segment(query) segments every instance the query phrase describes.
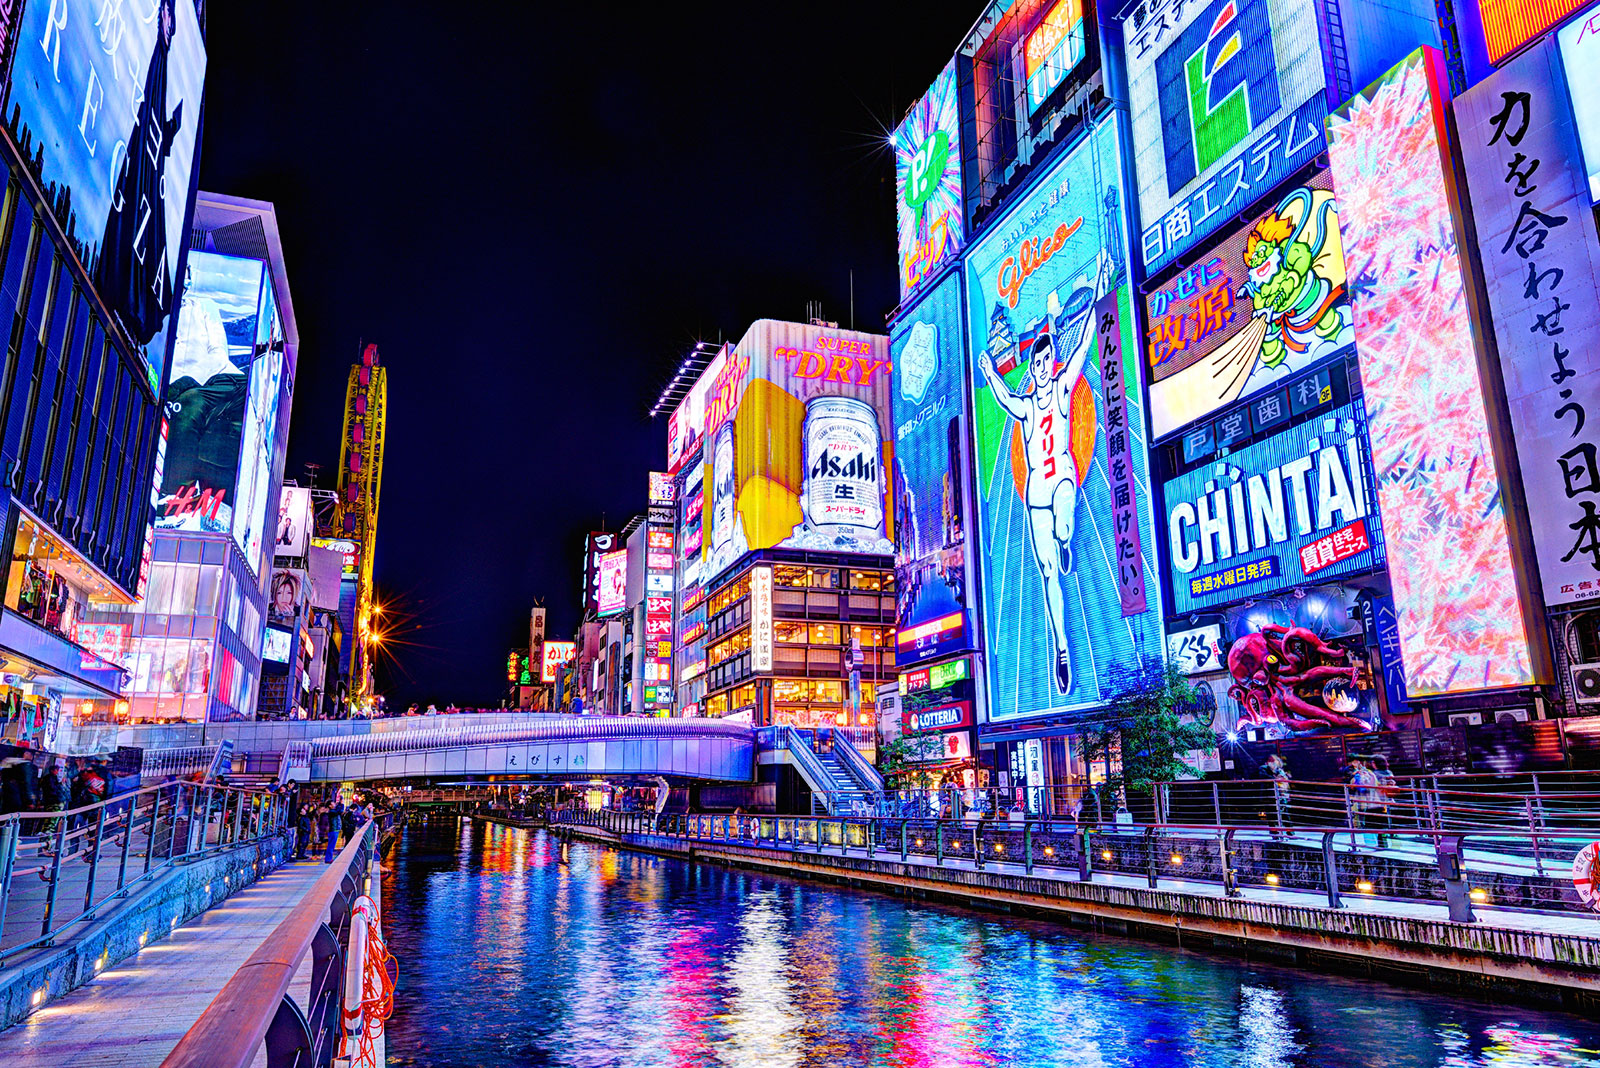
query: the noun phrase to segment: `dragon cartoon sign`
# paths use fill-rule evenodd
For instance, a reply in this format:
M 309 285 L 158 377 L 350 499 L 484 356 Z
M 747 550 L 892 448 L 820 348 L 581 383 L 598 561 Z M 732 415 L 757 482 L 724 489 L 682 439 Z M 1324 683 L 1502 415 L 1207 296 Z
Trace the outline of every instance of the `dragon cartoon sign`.
M 1223 241 L 1212 252 L 1147 296 L 1147 336 L 1152 434 L 1159 439 L 1229 404 L 1283 383 L 1291 376 L 1355 344 L 1352 313 L 1347 300 L 1344 259 L 1330 175 L 1323 170 L 1304 185 L 1290 190 L 1273 208 Z

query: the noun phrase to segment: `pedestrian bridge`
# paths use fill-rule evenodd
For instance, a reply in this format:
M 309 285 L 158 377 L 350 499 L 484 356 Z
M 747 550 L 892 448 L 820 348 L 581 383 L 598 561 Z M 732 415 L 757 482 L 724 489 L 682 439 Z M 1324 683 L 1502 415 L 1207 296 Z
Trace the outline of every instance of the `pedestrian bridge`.
M 755 738 L 750 726 L 716 720 L 586 716 L 545 717 L 520 723 L 473 724 L 468 716 L 448 725 L 310 740 L 290 747 L 289 777 L 313 781 L 352 781 L 459 775 L 524 775 L 545 778 L 658 777 L 746 783 L 754 780 Z

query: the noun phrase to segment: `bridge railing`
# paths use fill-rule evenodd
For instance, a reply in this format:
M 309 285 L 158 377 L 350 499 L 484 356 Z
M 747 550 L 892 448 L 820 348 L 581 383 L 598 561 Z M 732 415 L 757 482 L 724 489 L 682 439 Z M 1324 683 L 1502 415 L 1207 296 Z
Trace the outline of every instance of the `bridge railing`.
M 141 760 L 141 777 L 146 780 L 159 779 L 169 776 L 186 776 L 194 773 L 207 771 L 211 766 L 220 747 L 214 744 L 208 745 L 143 750 Z
M 0 961 L 19 952 L 55 942 L 69 926 L 95 918 L 97 912 L 183 860 L 252 843 L 282 831 L 289 819 L 283 797 L 215 784 L 176 782 L 147 787 L 95 804 L 72 809 L 9 813 L 0 817 Z
M 264 1050 L 267 1068 L 299 1068 L 332 1064 L 343 1034 L 342 1012 L 352 903 L 369 888 L 370 864 L 389 817 L 383 817 L 363 825 L 303 898 L 232 976 L 197 1021 L 162 1062 L 163 1068 L 248 1068 Z M 311 980 L 306 1004 L 300 1005 L 289 991 L 306 954 L 311 954 Z
M 1410 851 L 1381 851 L 1373 829 L 1350 824 L 1276 834 L 1273 825 L 1236 826 L 1166 823 L 1132 825 L 1022 816 L 996 820 L 987 818 L 693 814 L 665 815 L 605 811 L 560 813 L 554 821 L 591 825 L 620 834 L 656 834 L 683 839 L 805 852 L 855 851 L 938 865 L 960 861 L 979 869 L 1000 863 L 1075 874 L 1085 882 L 1098 873 L 1137 877 L 1153 888 L 1189 883 L 1220 883 L 1228 897 L 1246 890 L 1311 892 L 1325 897 L 1330 907 L 1341 908 L 1345 897 L 1438 902 L 1449 906 L 1452 919 L 1473 920 L 1473 904 L 1558 912 L 1588 912 L 1565 873 L 1588 837 L 1560 828 L 1518 833 L 1499 827 L 1407 830 Z

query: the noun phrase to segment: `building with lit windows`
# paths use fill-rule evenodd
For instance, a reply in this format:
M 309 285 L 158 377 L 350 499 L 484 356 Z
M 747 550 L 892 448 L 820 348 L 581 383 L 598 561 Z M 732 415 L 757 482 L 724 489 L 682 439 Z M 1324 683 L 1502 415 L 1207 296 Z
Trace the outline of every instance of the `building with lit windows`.
M 792 555 L 772 551 L 756 554 L 717 583 L 707 599 L 705 715 L 737 719 L 758 725 L 829 726 L 872 726 L 878 686 L 896 679 L 893 631 L 896 608 L 892 559 L 816 553 Z
M 297 335 L 274 210 L 270 204 L 201 192 L 197 199 L 165 398 L 168 415 L 165 452 L 156 474 L 153 558 L 144 598 L 132 606 L 107 608 L 92 614 L 98 624 L 120 627 L 127 638 L 127 716 L 132 722 L 217 721 L 255 717 L 266 642 L 282 666 L 284 636 L 296 641 L 299 633 L 268 626 L 268 592 L 283 525 L 279 506 L 297 350 Z
M 10 551 L 0 615 L 0 756 L 22 749 L 85 753 L 110 749 L 128 649 L 128 628 L 98 615 L 136 600 L 151 558 L 150 487 L 161 438 L 161 386 L 171 348 L 171 324 L 192 204 L 206 55 L 203 10 L 179 0 L 165 47 L 158 44 L 155 23 L 133 20 L 118 49 L 107 50 L 90 8 L 8 5 L 0 102 L 5 119 L 0 151 L 0 337 L 7 339 L 0 355 L 0 518 Z M 83 103 L 100 86 L 140 84 L 160 49 L 169 104 L 182 109 L 179 121 L 161 108 L 140 109 L 132 94 L 104 92 L 99 109 Z M 118 165 L 112 146 L 144 143 L 151 116 L 165 124 L 168 141 L 155 172 Z

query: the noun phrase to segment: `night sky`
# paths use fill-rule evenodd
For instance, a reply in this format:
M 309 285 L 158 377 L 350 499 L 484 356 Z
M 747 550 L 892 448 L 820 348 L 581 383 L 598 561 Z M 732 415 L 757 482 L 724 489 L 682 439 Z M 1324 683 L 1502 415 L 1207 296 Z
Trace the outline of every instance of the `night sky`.
M 389 372 L 388 436 L 375 568 L 379 597 L 395 604 L 405 622 L 378 681 L 393 703 L 497 704 L 507 648 L 526 644 L 528 609 L 539 599 L 549 607 L 552 637 L 570 637 L 578 622 L 582 539 L 589 529 L 615 529 L 643 508 L 647 471 L 665 464 L 665 417 L 651 422 L 647 411 L 694 339 L 736 339 L 754 318 L 804 319 L 807 300 L 821 300 L 825 317 L 849 326 L 852 267 L 856 327 L 879 331 L 896 301 L 894 168 L 885 137 L 946 62 L 983 7 L 974 0 L 957 4 L 613 5 L 263 4 L 209 4 L 209 58 L 200 188 L 275 202 L 301 344 L 286 476 L 304 480 L 306 463 L 323 464 L 320 485 L 332 487 L 346 374 L 362 340 L 376 342 Z

